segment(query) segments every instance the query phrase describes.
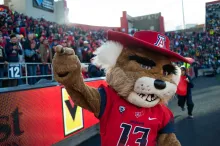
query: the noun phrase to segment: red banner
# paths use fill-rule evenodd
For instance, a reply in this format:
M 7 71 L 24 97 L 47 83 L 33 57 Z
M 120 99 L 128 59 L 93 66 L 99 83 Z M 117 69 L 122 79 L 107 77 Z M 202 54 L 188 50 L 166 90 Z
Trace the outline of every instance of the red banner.
M 15 146 L 49 146 L 77 133 L 98 123 L 98 119 L 96 119 L 92 113 L 77 106 L 71 101 L 66 91 L 62 86 L 58 86 L 44 88 L 20 91 L 5 93 L 0 93 L 0 104 L 1 102 L 0 111 L 0 146 L 9 146 L 11 145 Z M 97 80 L 99 81 L 86 82 L 88 86 L 97 87 L 101 84 L 105 84 L 105 80 Z

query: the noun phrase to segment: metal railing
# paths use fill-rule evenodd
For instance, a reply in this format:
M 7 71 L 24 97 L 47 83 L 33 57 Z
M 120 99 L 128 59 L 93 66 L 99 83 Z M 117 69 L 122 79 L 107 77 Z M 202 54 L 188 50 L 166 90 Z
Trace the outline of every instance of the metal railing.
M 5 66 L 4 70 L 7 71 L 7 77 L 6 77 L 1 78 L 0 76 L 0 80 L 5 80 L 20 79 L 24 79 L 25 77 L 26 83 L 27 85 L 28 83 L 28 79 L 31 78 L 37 78 L 48 77 L 52 77 L 52 81 L 54 81 L 54 78 L 52 64 L 50 63 L 44 63 L 46 64 L 40 63 L 24 63 L 26 62 L 22 63 L 19 62 L 15 63 L 11 62 L 7 64 L 1 63 L 0 64 L 6 65 Z M 50 65 L 50 68 L 51 74 L 45 75 L 40 75 L 30 76 L 28 72 L 28 65 L 48 65 L 48 68 Z M 19 72 L 20 76 L 15 77 L 10 75 L 11 72 Z M 81 62 L 82 66 L 87 66 L 91 63 L 82 63 Z M 23 72 L 23 67 L 25 71 L 25 73 L 23 73 Z M 47 73 L 49 72 L 49 68 L 47 72 Z M 37 75 L 37 71 L 36 69 L 36 73 Z M 12 70 L 11 68 L 12 66 Z
M 7 71 L 7 77 L 0 78 L 0 80 L 5 80 L 20 79 L 24 79 L 25 77 L 26 83 L 27 85 L 28 83 L 28 79 L 31 78 L 49 77 L 52 77 L 52 80 L 54 80 L 52 64 L 50 63 L 43 63 L 45 64 L 41 63 L 15 63 L 11 62 L 7 64 L 1 63 L 0 64 L 4 64 L 5 65 L 4 72 Z M 37 65 L 48 65 L 48 67 L 47 74 L 49 71 L 49 67 L 50 65 L 51 73 L 52 74 L 45 75 L 41 75 L 29 76 L 28 69 L 28 65 L 36 65 L 37 68 Z M 23 75 L 23 68 L 25 69 L 25 73 Z M 36 68 L 36 73 L 34 74 L 37 74 L 37 70 Z

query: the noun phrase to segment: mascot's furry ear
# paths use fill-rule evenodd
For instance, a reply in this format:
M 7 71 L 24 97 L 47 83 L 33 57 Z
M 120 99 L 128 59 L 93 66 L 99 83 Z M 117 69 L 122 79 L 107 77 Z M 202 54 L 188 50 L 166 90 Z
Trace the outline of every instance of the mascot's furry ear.
M 93 63 L 97 65 L 101 66 L 101 68 L 107 69 L 112 67 L 115 66 L 116 63 L 118 58 L 121 53 L 123 49 L 123 45 L 117 42 L 111 41 L 109 41 L 107 42 L 100 47 L 98 48 L 97 49 L 93 54 L 96 55 L 92 60 L 92 64 Z
M 175 73 L 172 77 L 173 82 L 177 85 L 179 84 L 180 80 L 181 73 L 181 69 L 177 66 L 174 66 L 176 67 L 176 75 Z

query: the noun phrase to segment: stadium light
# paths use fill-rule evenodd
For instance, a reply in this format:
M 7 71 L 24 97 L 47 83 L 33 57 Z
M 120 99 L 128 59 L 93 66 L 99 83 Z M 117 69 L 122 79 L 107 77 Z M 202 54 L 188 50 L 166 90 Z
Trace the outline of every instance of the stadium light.
M 185 20 L 184 9 L 184 5 L 183 0 L 182 1 L 182 9 L 183 21 L 183 28 L 185 31 Z

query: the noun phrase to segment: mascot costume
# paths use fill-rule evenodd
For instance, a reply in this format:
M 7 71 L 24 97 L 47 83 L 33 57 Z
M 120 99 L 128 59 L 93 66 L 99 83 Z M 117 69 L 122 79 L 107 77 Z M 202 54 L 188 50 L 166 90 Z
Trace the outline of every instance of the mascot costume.
M 151 31 L 144 31 L 136 32 L 133 37 L 123 33 L 112 31 L 108 31 L 108 41 L 96 50 L 93 61 L 106 70 L 106 79 L 107 85 L 102 85 L 97 89 L 86 85 L 83 80 L 80 62 L 72 49 L 59 46 L 56 47 L 56 53 L 53 60 L 53 70 L 56 81 L 64 85 L 73 102 L 82 107 L 92 112 L 100 121 L 101 146 L 106 146 L 181 146 L 174 133 L 174 118 L 172 113 L 166 106 L 167 101 L 173 97 L 176 91 L 180 78 L 181 73 L 179 68 L 172 62 L 179 61 L 190 63 L 187 59 L 175 53 L 170 50 L 170 43 L 168 38 L 162 34 Z

